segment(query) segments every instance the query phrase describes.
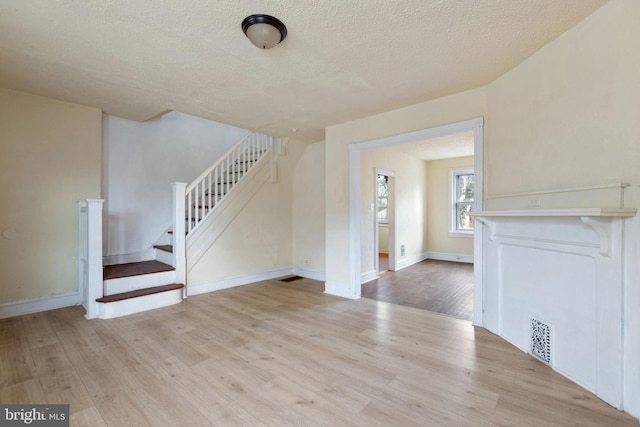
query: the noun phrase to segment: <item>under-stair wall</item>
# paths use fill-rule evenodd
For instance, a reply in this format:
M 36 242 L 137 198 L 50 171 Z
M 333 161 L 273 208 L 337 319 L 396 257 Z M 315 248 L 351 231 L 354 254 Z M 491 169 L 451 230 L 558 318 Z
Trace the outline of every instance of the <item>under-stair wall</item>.
M 153 258 L 152 244 L 171 225 L 172 182 L 191 182 L 248 131 L 177 112 L 170 112 L 160 117 L 140 123 L 107 115 L 103 116 L 103 196 L 105 200 L 105 225 L 103 250 L 107 264 L 138 261 Z
M 277 159 L 277 182 L 273 183 L 263 179 L 271 173 L 267 162 L 263 165 L 266 170 L 257 169 L 256 174 L 256 181 L 246 183 L 254 194 L 248 199 L 241 202 L 243 206 L 231 221 L 226 221 L 223 227 L 214 232 L 219 235 L 213 244 L 205 244 L 198 248 L 205 241 L 204 237 L 187 241 L 187 284 L 187 294 L 192 295 L 292 274 L 292 225 L 293 185 L 295 168 L 307 145 L 296 141 L 290 141 L 286 146 L 286 153 Z

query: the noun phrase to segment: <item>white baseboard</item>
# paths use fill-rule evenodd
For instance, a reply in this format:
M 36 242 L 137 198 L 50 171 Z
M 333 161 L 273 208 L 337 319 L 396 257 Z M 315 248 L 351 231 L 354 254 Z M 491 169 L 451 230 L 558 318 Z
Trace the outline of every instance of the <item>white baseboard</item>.
M 455 254 L 432 252 L 427 252 L 427 258 L 430 259 L 448 261 L 469 263 L 473 263 L 474 259 L 473 255 L 467 255 Z
M 268 271 L 218 279 L 187 285 L 187 295 L 190 296 L 229 288 L 253 283 L 261 281 L 274 279 L 280 277 L 287 276 L 292 274 L 292 267 L 278 269 Z
M 129 263 L 151 260 L 155 259 L 155 250 L 152 248 L 146 249 L 148 250 L 138 252 L 122 254 L 109 255 L 103 256 L 103 265 L 109 265 Z
M 326 281 L 326 275 L 324 271 L 321 271 L 306 269 L 294 266 L 292 269 L 292 273 L 295 275 L 315 280 L 322 281 Z
M 325 293 L 328 294 L 345 298 L 352 299 L 356 299 L 358 298 L 349 291 L 349 285 L 343 285 L 329 282 L 325 282 Z
M 394 271 L 397 271 L 415 264 L 420 262 L 428 258 L 427 252 L 416 255 L 398 260 L 396 263 L 396 270 Z
M 64 294 L 56 295 L 28 300 L 0 304 L 0 319 L 50 310 L 72 306 L 80 304 L 79 297 L 77 291 Z
M 361 284 L 363 284 L 379 278 L 379 275 L 377 271 L 373 270 L 370 271 L 365 273 L 361 273 Z

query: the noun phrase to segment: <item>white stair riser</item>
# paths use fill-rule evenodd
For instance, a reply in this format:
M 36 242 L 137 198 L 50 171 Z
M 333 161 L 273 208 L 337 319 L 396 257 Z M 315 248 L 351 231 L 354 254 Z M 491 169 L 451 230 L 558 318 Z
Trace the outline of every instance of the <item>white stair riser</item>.
M 146 311 L 176 304 L 182 302 L 182 289 L 175 289 L 177 290 L 168 291 L 109 303 L 98 303 L 99 307 L 99 312 L 98 317 L 102 319 L 108 319 Z
M 155 258 L 156 260 L 161 262 L 175 267 L 174 264 L 174 260 L 173 253 L 169 252 L 159 249 L 155 249 Z
M 104 280 L 104 294 L 105 296 L 151 287 L 164 285 L 170 283 L 175 283 L 176 279 L 175 271 L 171 271 L 163 272 L 112 279 Z

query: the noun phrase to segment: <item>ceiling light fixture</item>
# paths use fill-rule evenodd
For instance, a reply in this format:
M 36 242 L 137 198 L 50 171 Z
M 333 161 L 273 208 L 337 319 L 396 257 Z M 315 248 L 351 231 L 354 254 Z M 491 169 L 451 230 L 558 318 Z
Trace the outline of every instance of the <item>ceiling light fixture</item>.
M 269 15 L 259 14 L 255 14 L 245 18 L 242 23 L 242 29 L 244 33 L 255 46 L 261 49 L 269 49 L 275 46 L 287 37 L 287 30 L 285 25 L 278 19 Z

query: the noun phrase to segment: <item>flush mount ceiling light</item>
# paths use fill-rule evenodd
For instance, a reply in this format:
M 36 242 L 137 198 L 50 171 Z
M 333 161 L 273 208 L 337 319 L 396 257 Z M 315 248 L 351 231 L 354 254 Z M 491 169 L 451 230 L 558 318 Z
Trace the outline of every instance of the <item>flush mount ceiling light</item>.
M 262 14 L 255 14 L 245 18 L 242 23 L 242 30 L 252 43 L 257 47 L 261 49 L 269 49 L 275 46 L 287 37 L 287 31 L 286 27 L 281 21 L 274 17 Z

